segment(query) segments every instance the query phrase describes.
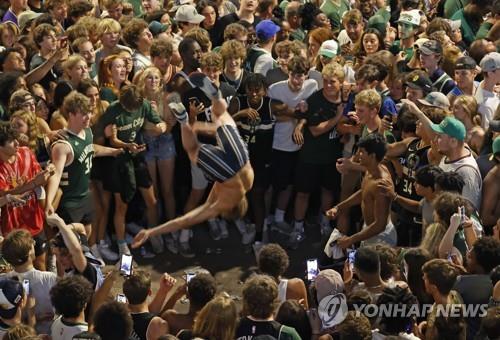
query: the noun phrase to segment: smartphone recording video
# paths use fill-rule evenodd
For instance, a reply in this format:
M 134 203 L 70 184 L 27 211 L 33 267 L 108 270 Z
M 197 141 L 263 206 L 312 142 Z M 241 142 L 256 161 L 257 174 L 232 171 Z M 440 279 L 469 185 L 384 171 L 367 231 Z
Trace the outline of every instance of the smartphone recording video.
M 315 279 L 319 272 L 318 268 L 318 264 L 317 259 L 308 259 L 306 265 L 307 263 L 307 280 L 312 281 Z
M 132 255 L 123 254 L 121 258 L 120 267 L 120 274 L 124 275 L 125 276 L 130 276 L 132 271 Z

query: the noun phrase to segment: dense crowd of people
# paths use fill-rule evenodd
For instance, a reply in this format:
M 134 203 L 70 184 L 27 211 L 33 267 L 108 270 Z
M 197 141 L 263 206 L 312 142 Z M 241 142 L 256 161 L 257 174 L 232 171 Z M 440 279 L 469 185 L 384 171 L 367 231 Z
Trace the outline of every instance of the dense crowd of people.
M 0 335 L 1 339 L 91 339 L 114 340 L 204 339 L 208 340 L 291 339 L 500 339 L 500 8 L 500 0 L 279 0 L 102 0 L 11 0 L 1 2 L 0 47 L 0 194 L 1 220 Z M 179 280 L 164 272 L 153 295 L 151 274 L 136 264 L 130 256 L 147 259 L 168 252 L 192 259 L 201 253 L 191 243 L 194 225 L 205 224 L 213 241 L 228 238 L 230 227 L 241 232 L 241 243 L 255 252 L 259 272 L 244 281 L 241 309 L 234 297 L 221 290 L 210 271 L 198 270 Z M 311 234 L 321 234 L 322 250 L 315 259 L 307 259 L 307 277 L 286 278 L 290 252 L 307 245 Z M 189 308 L 185 315 L 174 308 L 177 301 L 188 298 Z M 270 243 L 270 232 L 281 234 L 287 242 Z M 105 274 L 105 264 L 118 264 Z

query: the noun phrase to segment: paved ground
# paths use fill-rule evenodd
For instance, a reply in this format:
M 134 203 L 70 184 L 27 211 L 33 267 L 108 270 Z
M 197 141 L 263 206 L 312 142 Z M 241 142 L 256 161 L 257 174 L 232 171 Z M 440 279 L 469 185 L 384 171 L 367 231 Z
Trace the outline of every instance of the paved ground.
M 213 241 L 208 234 L 208 228 L 201 226 L 195 227 L 194 236 L 191 243 L 197 254 L 195 258 L 187 259 L 180 255 L 176 255 L 166 251 L 152 259 L 142 259 L 137 256 L 133 258 L 143 269 L 151 272 L 153 283 L 153 292 L 155 292 L 158 285 L 158 279 L 160 275 L 166 272 L 178 279 L 178 283 L 183 282 L 183 276 L 186 270 L 195 267 L 201 267 L 210 271 L 218 283 L 218 291 L 225 291 L 235 297 L 236 301 L 241 297 L 242 284 L 249 275 L 256 270 L 256 260 L 251 246 L 242 246 L 240 239 L 240 235 L 236 227 L 229 225 L 229 239 Z M 285 277 L 305 277 L 305 259 L 318 257 L 322 250 L 319 227 L 315 226 L 306 227 L 307 238 L 302 242 L 297 250 L 287 250 L 290 257 L 290 265 Z M 285 248 L 286 238 L 281 234 L 274 232 L 270 234 L 270 241 L 281 243 Z M 185 303 L 178 303 L 175 309 L 184 310 L 189 306 Z M 120 287 L 115 287 L 115 294 Z

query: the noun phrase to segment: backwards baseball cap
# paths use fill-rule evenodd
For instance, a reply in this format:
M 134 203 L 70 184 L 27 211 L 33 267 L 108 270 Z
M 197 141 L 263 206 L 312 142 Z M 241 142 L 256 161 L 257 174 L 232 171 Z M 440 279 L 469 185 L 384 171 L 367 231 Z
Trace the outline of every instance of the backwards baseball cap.
M 0 282 L 0 317 L 7 319 L 12 319 L 15 315 L 24 295 L 24 290 L 22 284 L 18 281 L 11 279 L 2 279 Z
M 200 24 L 205 18 L 204 16 L 199 14 L 196 10 L 196 9 L 193 5 L 187 4 L 189 5 L 181 5 L 177 10 L 174 19 L 177 22 L 186 22 L 194 24 Z
M 334 295 L 338 293 L 342 293 L 344 290 L 344 283 L 340 274 L 336 271 L 332 269 L 326 269 L 319 272 L 315 279 L 315 284 L 317 299 L 319 303 L 324 297 L 330 295 Z
M 255 29 L 257 38 L 260 40 L 266 41 L 270 39 L 274 36 L 276 35 L 276 33 L 280 31 L 280 27 L 277 25 L 271 20 L 261 20 L 257 25 Z
M 461 20 L 447 20 L 449 23 L 451 27 L 452 32 L 453 31 L 457 31 L 456 30 L 460 29 L 461 25 Z
M 467 70 L 474 70 L 477 68 L 477 64 L 475 60 L 469 56 L 465 56 L 458 58 L 455 65 L 455 70 L 460 70 L 464 69 Z
M 334 40 L 325 40 L 321 45 L 319 52 L 319 54 L 325 57 L 329 58 L 333 58 L 337 55 L 338 47 L 338 43 Z
M 445 134 L 460 141 L 465 141 L 466 131 L 464 124 L 456 118 L 448 116 L 439 124 L 432 124 L 431 127 L 434 131 L 441 134 Z
M 450 103 L 448 99 L 447 96 L 442 93 L 438 92 L 431 92 L 423 99 L 418 99 L 418 102 L 423 105 L 426 106 L 441 108 L 449 111 Z
M 492 145 L 492 150 L 494 155 L 500 154 L 500 136 L 499 136 L 495 138 Z
M 429 40 L 421 44 L 423 45 L 419 47 L 420 53 L 427 55 L 436 54 L 442 54 L 443 51 L 440 42 L 439 42 L 435 40 Z
M 425 93 L 430 93 L 432 90 L 432 83 L 430 79 L 425 75 L 420 74 L 416 74 L 413 76 L 408 78 L 406 82 L 406 85 L 411 88 L 421 90 Z
M 490 52 L 484 56 L 480 63 L 480 66 L 483 72 L 489 72 L 494 71 L 498 69 L 500 69 L 500 53 L 496 52 Z
M 399 18 L 396 23 L 403 23 L 410 24 L 414 26 L 418 26 L 420 25 L 421 15 L 419 10 L 415 9 L 407 11 L 402 11 L 400 14 Z
M 25 11 L 23 11 L 18 17 L 18 24 L 21 31 L 22 32 L 31 21 L 39 17 L 43 13 L 39 13 L 29 10 Z
M 156 21 L 151 21 L 148 26 L 149 29 L 153 36 L 156 36 L 161 33 L 166 32 L 169 26 L 161 23 L 162 22 Z

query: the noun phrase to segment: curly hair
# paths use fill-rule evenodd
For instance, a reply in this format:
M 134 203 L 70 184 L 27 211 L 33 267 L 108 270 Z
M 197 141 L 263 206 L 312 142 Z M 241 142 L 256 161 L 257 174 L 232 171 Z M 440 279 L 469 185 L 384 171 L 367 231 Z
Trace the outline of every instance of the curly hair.
M 76 91 L 72 91 L 72 92 L 68 94 L 65 98 L 61 108 L 61 112 L 66 119 L 70 118 L 69 117 L 70 113 L 85 112 L 91 112 L 90 102 L 89 98 L 82 94 Z
M 243 289 L 243 315 L 247 316 L 251 316 L 259 318 L 267 318 L 271 316 L 277 305 L 278 301 L 278 287 L 274 279 L 266 275 L 254 275 L 245 282 Z
M 56 31 L 55 27 L 49 24 L 41 24 L 36 27 L 35 28 L 33 32 L 33 40 L 37 46 L 38 47 L 40 48 L 40 44 L 42 43 L 44 37 L 50 34 L 50 32 L 56 32 Z
M 9 328 L 8 328 L 4 335 L 2 339 L 5 340 L 11 340 L 28 339 L 28 338 L 36 336 L 36 331 L 31 326 L 23 324 L 18 324 Z
M 402 315 L 408 315 L 408 312 L 411 307 L 418 304 L 418 300 L 410 291 L 407 287 L 403 288 L 398 286 L 390 287 L 385 288 L 379 297 L 377 303 L 379 306 L 384 305 L 388 306 L 393 305 L 397 308 L 404 311 Z M 388 317 L 383 315 L 380 321 L 384 331 L 390 334 L 397 334 L 405 331 L 408 325 L 413 323 L 411 316 L 392 316 Z
M 264 246 L 261 250 L 258 257 L 258 265 L 261 272 L 275 278 L 278 278 L 284 274 L 287 269 L 289 265 L 289 258 L 287 252 L 278 244 L 272 243 Z
M 169 58 L 172 56 L 173 52 L 173 46 L 171 41 L 164 39 L 154 39 L 150 50 L 151 58 L 158 57 L 162 57 Z
M 232 58 L 239 58 L 243 61 L 246 57 L 246 50 L 244 44 L 239 41 L 235 40 L 229 40 L 224 42 L 220 50 L 220 53 L 224 61 L 225 62 Z
M 474 243 L 472 251 L 475 254 L 476 262 L 484 269 L 485 273 L 490 273 L 496 266 L 500 264 L 500 241 L 492 237 L 484 237 L 479 239 Z
M 75 275 L 73 276 L 65 277 L 61 279 L 51 288 L 50 293 L 51 302 L 57 313 L 67 318 L 73 318 L 79 316 L 82 311 L 90 300 L 93 293 L 93 288 L 90 282 L 81 275 Z
M 367 317 L 363 314 L 355 311 L 349 311 L 346 316 L 343 322 L 336 327 L 338 331 L 340 340 L 350 340 L 354 339 L 363 340 L 368 340 L 372 339 L 371 327 L 370 322 Z
M 124 40 L 130 48 L 137 49 L 137 42 L 140 36 L 144 30 L 148 28 L 148 24 L 142 19 L 137 18 L 133 18 L 124 28 L 122 34 Z
M 470 216 L 472 212 L 468 207 L 466 200 L 460 195 L 455 193 L 447 192 L 442 192 L 433 202 L 434 211 L 437 215 L 439 222 L 448 227 L 450 223 L 450 219 L 453 214 L 457 213 L 458 207 L 463 205 L 466 209 L 466 215 Z
M 216 67 L 217 69 L 222 71 L 224 65 L 223 63 L 223 59 L 220 53 L 212 51 L 202 55 L 200 62 L 200 68 L 205 69 L 203 68 L 212 67 Z
M 38 139 L 43 137 L 39 129 L 39 126 L 37 121 L 37 117 L 31 113 L 27 111 L 22 110 L 18 110 L 13 113 L 10 118 L 11 124 L 15 118 L 20 119 L 26 123 L 28 127 L 27 137 L 28 137 L 28 146 L 35 154 L 38 149 Z
M 211 274 L 207 273 L 200 273 L 193 277 L 188 284 L 188 293 L 190 301 L 196 308 L 200 309 L 204 307 L 210 300 L 212 300 L 216 293 L 216 284 L 215 280 Z

